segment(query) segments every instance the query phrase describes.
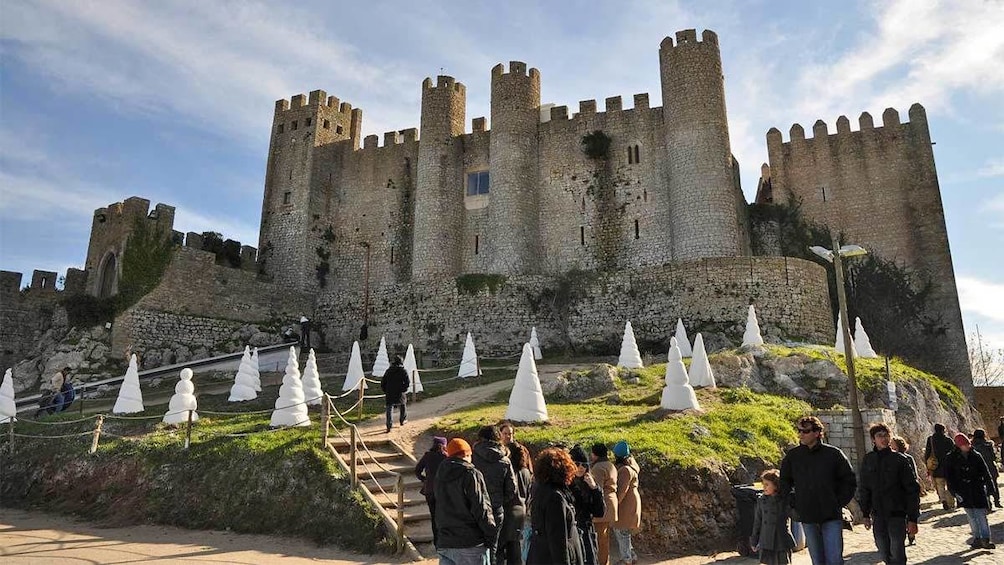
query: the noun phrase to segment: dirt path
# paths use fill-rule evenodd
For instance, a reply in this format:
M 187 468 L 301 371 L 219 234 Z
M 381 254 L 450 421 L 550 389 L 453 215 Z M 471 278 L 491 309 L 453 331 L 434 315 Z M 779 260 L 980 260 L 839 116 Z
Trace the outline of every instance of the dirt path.
M 510 390 L 515 379 L 508 379 L 484 385 L 459 390 L 409 404 L 407 408 L 408 420 L 404 427 L 397 425 L 397 412 L 394 413 L 395 424 L 390 434 L 385 433 L 385 422 L 383 417 L 375 417 L 360 425 L 360 432 L 365 440 L 372 437 L 393 439 L 418 459 L 431 443 L 431 435 L 427 432 L 440 418 L 453 412 L 490 399 L 500 392 Z M 561 372 L 582 366 L 576 365 L 543 365 L 538 365 L 538 373 L 542 383 L 555 379 Z

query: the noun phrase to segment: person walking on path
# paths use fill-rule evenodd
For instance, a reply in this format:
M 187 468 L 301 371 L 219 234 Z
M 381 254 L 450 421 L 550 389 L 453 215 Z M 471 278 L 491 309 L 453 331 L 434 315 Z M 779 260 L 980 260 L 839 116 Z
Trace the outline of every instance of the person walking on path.
M 603 492 L 604 504 L 604 515 L 593 519 L 597 537 L 597 553 L 596 561 L 597 565 L 609 565 L 610 536 L 609 529 L 617 520 L 618 515 L 617 498 L 617 471 L 614 465 L 608 458 L 608 449 L 606 445 L 601 443 L 595 443 L 591 449 L 591 463 L 590 472 L 594 480 Z
M 945 458 L 945 475 L 949 491 L 966 513 L 973 538 L 971 545 L 972 549 L 994 549 L 987 517 L 987 513 L 990 506 L 987 493 L 991 488 L 992 479 L 988 468 L 982 456 L 972 448 L 970 440 L 965 434 L 960 433 L 955 436 L 956 449 Z
M 569 487 L 575 475 L 575 465 L 568 454 L 560 448 L 548 448 L 539 453 L 534 466 L 534 491 L 530 515 L 532 531 L 526 565 L 583 565 L 582 547 L 575 521 L 573 497 Z
M 918 486 L 918 490 L 921 496 L 925 494 L 926 490 L 920 480 L 920 476 L 913 456 L 909 454 L 910 445 L 902 436 L 894 435 L 891 440 L 890 448 L 897 452 L 905 455 L 914 475 L 917 479 Z M 914 545 L 916 536 L 916 533 L 910 533 L 908 530 L 907 535 L 908 545 Z
M 311 346 L 311 338 L 310 334 L 311 330 L 311 321 L 305 316 L 301 316 L 299 323 L 300 327 L 300 332 L 299 345 L 303 348 L 309 350 Z
M 526 447 L 514 442 L 509 445 L 509 456 L 516 482 L 516 501 L 504 518 L 501 529 L 499 541 L 499 553 L 496 561 L 498 565 L 522 565 L 524 560 L 522 548 L 523 532 L 526 521 L 526 508 L 533 479 L 533 475 L 530 468 L 533 462 Z
M 516 512 L 523 513 L 522 502 L 518 498 L 516 492 L 516 480 L 512 465 L 508 457 L 508 451 L 500 442 L 501 436 L 498 428 L 493 425 L 481 427 L 478 440 L 473 449 L 473 464 L 483 475 L 489 495 L 496 524 L 501 528 L 504 526 L 506 517 Z M 497 562 L 498 547 L 492 546 L 490 553 L 492 564 Z
M 908 534 L 916 535 L 920 511 L 920 490 L 914 467 L 910 463 L 907 456 L 890 449 L 891 437 L 889 427 L 881 423 L 870 426 L 869 432 L 875 448 L 865 456 L 861 466 L 859 482 L 858 500 L 864 519 L 865 529 L 872 529 L 875 543 L 884 562 L 888 565 L 906 565 L 905 541 Z
M 638 558 L 632 547 L 631 534 L 640 530 L 641 514 L 641 499 L 638 487 L 639 473 L 640 469 L 635 459 L 631 457 L 629 444 L 622 439 L 614 445 L 613 450 L 617 472 L 617 497 L 618 512 L 617 519 L 612 526 L 614 537 L 617 541 L 620 558 L 617 565 L 633 565 L 637 562 Z
M 999 420 L 999 424 L 997 430 L 998 442 L 1000 443 L 1001 455 L 1001 461 L 1004 462 L 1004 415 Z
M 442 462 L 437 471 L 434 492 L 436 503 L 436 526 L 438 530 L 437 551 L 440 565 L 491 565 L 488 551 L 496 545 L 498 530 L 487 488 L 482 475 L 471 463 L 472 449 L 464 439 L 454 438 L 449 441 L 446 448 L 447 459 Z
M 944 461 L 954 448 L 953 442 L 946 434 L 945 426 L 937 422 L 934 426 L 934 433 L 927 438 L 923 458 L 927 472 L 933 483 L 944 510 L 955 510 L 955 501 L 947 489 L 945 476 Z
M 386 371 L 381 380 L 381 388 L 385 394 L 386 412 L 386 430 L 389 434 L 393 426 L 393 409 L 395 405 L 399 407 L 399 422 L 402 427 L 407 419 L 406 394 L 410 386 L 410 379 L 408 373 L 403 366 L 403 359 L 399 356 L 395 356 L 390 366 Z
M 996 449 L 993 442 L 987 439 L 985 430 L 981 429 L 977 429 L 973 431 L 972 449 L 978 452 L 983 458 L 987 466 L 991 476 L 993 488 L 987 493 L 993 496 L 995 508 L 1002 508 L 999 485 L 998 484 L 999 471 L 998 469 Z
M 750 542 L 752 547 L 759 552 L 760 564 L 782 565 L 791 563 L 793 550 L 796 544 L 791 532 L 789 520 L 789 508 L 785 499 L 780 496 L 780 475 L 777 469 L 768 469 L 761 474 L 763 493 L 756 502 L 753 529 Z
M 437 538 L 435 490 L 435 480 L 438 469 L 442 462 L 447 458 L 446 451 L 447 439 L 436 435 L 430 448 L 417 463 L 414 472 L 416 477 L 422 481 L 421 494 L 425 497 L 430 513 L 433 536 L 433 544 L 438 547 Z
M 587 454 L 577 443 L 569 452 L 570 457 L 576 465 L 576 472 L 570 488 L 574 498 L 575 514 L 576 523 L 583 548 L 583 559 L 584 565 L 596 565 L 597 551 L 597 540 L 593 520 L 604 515 L 604 500 L 603 493 L 589 471 Z
M 853 499 L 857 483 L 854 472 L 847 457 L 839 448 L 822 442 L 824 429 L 821 421 L 813 416 L 804 416 L 797 423 L 800 445 L 790 450 L 782 460 L 780 476 L 781 497 L 793 497 L 793 508 L 803 526 L 812 565 L 837 565 L 843 563 L 842 509 Z

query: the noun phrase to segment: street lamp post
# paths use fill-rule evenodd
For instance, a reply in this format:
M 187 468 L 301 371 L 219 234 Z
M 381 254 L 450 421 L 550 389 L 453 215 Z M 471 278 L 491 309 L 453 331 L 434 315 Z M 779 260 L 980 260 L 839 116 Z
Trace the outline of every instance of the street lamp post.
M 853 347 L 853 343 L 849 328 L 847 306 L 843 277 L 843 267 L 842 258 L 867 254 L 867 250 L 857 245 L 850 245 L 840 246 L 836 236 L 832 236 L 832 250 L 817 246 L 813 246 L 809 249 L 824 259 L 832 263 L 834 267 L 839 311 L 842 322 L 838 329 L 842 334 L 849 385 L 850 406 L 852 421 L 853 444 L 856 452 L 855 463 L 859 463 L 865 454 L 864 427 L 859 407 L 858 390 L 855 375 Z

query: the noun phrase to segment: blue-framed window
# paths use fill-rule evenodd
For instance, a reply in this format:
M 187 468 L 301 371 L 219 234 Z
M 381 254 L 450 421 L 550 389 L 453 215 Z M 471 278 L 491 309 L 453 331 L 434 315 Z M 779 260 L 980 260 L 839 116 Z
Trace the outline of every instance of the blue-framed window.
M 467 185 L 466 196 L 472 196 L 481 195 L 489 193 L 489 171 L 481 171 L 479 172 L 468 173 L 467 178 Z

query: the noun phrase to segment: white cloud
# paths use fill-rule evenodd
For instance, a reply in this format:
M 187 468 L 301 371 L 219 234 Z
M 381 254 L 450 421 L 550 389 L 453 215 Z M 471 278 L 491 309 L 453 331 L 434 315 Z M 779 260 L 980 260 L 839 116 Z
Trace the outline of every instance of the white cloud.
M 956 278 L 956 282 L 959 294 L 960 306 L 964 312 L 976 315 L 998 323 L 1004 324 L 1004 283 L 989 281 L 971 276 L 963 275 Z
M 176 210 L 174 229 L 179 231 L 201 233 L 209 231 L 220 233 L 224 239 L 233 239 L 239 241 L 243 245 L 258 246 L 258 226 L 249 224 L 235 219 L 202 214 L 187 206 L 178 206 Z
M 989 178 L 1001 176 L 1004 176 L 1004 157 L 998 157 L 996 158 L 988 159 L 984 166 L 976 171 L 976 176 L 982 178 Z

